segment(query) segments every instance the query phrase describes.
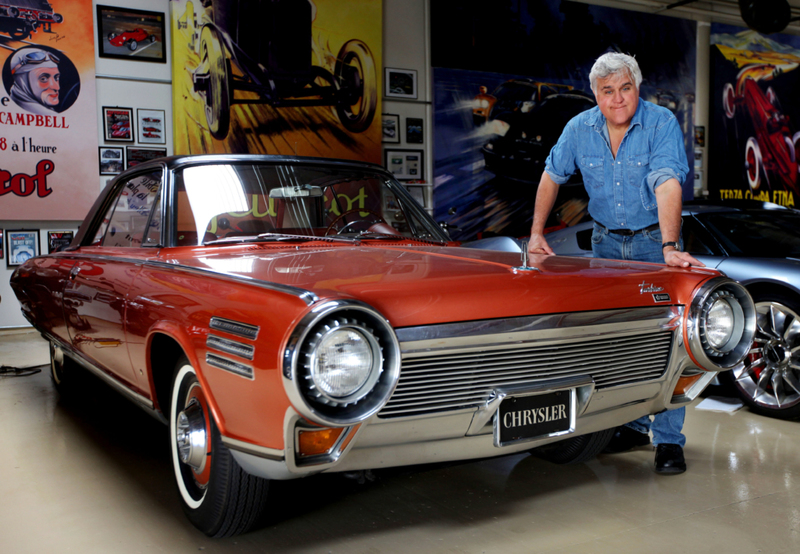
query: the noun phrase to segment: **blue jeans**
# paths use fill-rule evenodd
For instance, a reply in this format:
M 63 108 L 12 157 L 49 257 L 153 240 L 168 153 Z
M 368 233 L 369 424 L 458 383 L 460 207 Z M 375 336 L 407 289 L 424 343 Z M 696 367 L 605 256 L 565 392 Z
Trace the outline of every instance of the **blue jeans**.
M 660 230 L 646 231 L 630 236 L 626 236 L 610 233 L 603 227 L 595 223 L 592 238 L 593 257 L 663 263 L 662 238 Z M 685 408 L 681 407 L 650 416 L 644 416 L 625 425 L 636 431 L 644 433 L 652 432 L 654 445 L 665 444 L 676 444 L 683 447 L 686 441 L 685 436 L 681 433 L 685 417 Z

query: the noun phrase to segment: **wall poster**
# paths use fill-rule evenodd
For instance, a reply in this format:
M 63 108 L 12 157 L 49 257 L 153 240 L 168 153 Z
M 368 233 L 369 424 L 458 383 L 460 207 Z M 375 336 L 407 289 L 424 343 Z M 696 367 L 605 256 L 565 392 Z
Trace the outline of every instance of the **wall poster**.
M 0 19 L 0 187 L 0 219 L 17 220 L 81 220 L 99 191 L 85 184 L 97 182 L 95 164 L 86 160 L 97 160 L 97 107 L 95 89 L 94 43 L 86 37 L 93 37 L 93 9 L 91 0 L 51 0 L 40 4 L 46 8 L 34 9 L 31 2 L 19 2 L 20 17 Z
M 246 153 L 300 155 L 355 159 L 380 163 L 382 130 L 381 110 L 382 0 L 354 0 L 274 1 L 245 4 L 234 0 L 207 1 L 175 0 L 171 3 L 172 14 L 174 154 L 212 153 Z

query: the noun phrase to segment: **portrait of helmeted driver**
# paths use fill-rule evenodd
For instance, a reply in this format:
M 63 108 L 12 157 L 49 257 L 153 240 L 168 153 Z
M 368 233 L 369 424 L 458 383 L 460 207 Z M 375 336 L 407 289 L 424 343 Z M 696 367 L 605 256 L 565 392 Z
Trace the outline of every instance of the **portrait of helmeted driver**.
M 10 95 L 13 101 L 20 107 L 31 113 L 39 115 L 49 115 L 55 112 L 60 103 L 61 75 L 59 67 L 60 59 L 54 53 L 35 48 L 27 48 L 16 51 L 12 56 L 9 64 L 13 81 L 10 91 Z

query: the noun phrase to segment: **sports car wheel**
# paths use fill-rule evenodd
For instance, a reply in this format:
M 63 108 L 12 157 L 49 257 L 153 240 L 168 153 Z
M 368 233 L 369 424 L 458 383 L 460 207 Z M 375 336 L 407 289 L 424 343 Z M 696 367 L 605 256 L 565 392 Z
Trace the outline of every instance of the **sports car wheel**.
M 112 32 L 107 35 L 107 38 L 109 41 L 115 38 L 116 34 Z
M 135 51 L 138 47 L 138 42 L 135 40 L 131 40 L 128 45 L 128 46 L 131 51 Z
M 352 132 L 362 132 L 369 128 L 375 114 L 377 103 L 377 85 L 375 63 L 371 52 L 365 43 L 359 40 L 350 40 L 341 47 L 335 66 L 335 77 L 340 89 L 336 109 L 338 117 L 345 128 Z
M 209 79 L 206 94 L 206 103 L 205 110 L 207 124 L 210 132 L 215 139 L 222 140 L 228 135 L 230 120 L 230 94 L 229 90 L 230 72 L 224 49 L 217 31 L 206 25 L 201 32 L 200 53 L 201 62 L 198 68 L 198 74 L 207 74 Z
M 723 89 L 722 101 L 726 117 L 730 119 L 734 117 L 735 111 L 735 92 L 732 83 L 726 83 Z
M 210 411 L 204 391 L 197 378 L 196 372 L 187 359 L 183 358 L 177 363 L 173 381 L 170 405 L 170 442 L 172 463 L 183 509 L 190 521 L 200 530 L 211 537 L 228 537 L 245 532 L 254 524 L 264 507 L 268 489 L 268 481 L 248 474 L 239 466 L 228 448 L 223 445 L 220 435 Z
M 531 453 L 541 458 L 556 464 L 572 464 L 587 461 L 598 455 L 609 443 L 616 428 L 606 430 L 575 437 L 533 449 Z
M 800 316 L 789 299 L 775 294 L 755 297 L 757 314 L 757 330 L 754 344 L 743 366 L 726 373 L 728 379 L 732 381 L 736 391 L 743 401 L 756 413 L 782 419 L 792 419 L 800 417 Z
M 50 373 L 51 379 L 56 389 L 60 393 L 64 393 L 68 391 L 74 379 L 74 373 L 78 370 L 78 366 L 72 359 L 67 356 L 51 342 L 49 345 L 50 353 Z
M 747 141 L 745 151 L 745 165 L 747 180 L 749 185 L 752 190 L 758 190 L 761 184 L 762 163 L 762 159 L 759 146 L 757 141 L 754 137 L 750 137 Z

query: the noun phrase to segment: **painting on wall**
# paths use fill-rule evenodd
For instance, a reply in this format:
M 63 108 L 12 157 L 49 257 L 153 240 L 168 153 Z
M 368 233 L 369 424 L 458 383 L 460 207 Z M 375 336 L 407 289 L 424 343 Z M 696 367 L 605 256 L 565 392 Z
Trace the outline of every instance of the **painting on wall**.
M 125 8 L 96 5 L 98 37 L 98 57 L 137 61 L 160 63 L 166 63 L 165 30 L 165 14 L 161 12 L 156 12 Z
M 560 0 L 523 0 L 483 11 L 475 0 L 468 0 L 457 5 L 439 0 L 431 0 L 432 49 L 434 102 L 434 219 L 458 226 L 450 234 L 459 241 L 494 235 L 527 236 L 530 232 L 535 195 L 546 157 L 569 119 L 596 104 L 589 82 L 589 71 L 596 58 L 608 51 L 620 51 L 636 56 L 644 76 L 639 97 L 670 109 L 676 115 L 684 134 L 687 159 L 691 159 L 694 138 L 693 131 L 696 49 L 696 22 Z M 562 187 L 546 228 L 569 226 L 586 218 L 587 196 L 578 175 Z M 693 196 L 693 175 L 688 176 L 683 188 L 685 200 Z M 512 52 L 531 52 L 526 56 L 508 55 Z
M 243 3 L 233 0 L 206 2 L 177 0 L 172 2 L 174 152 L 178 154 L 203 153 L 251 153 L 318 156 L 362 160 L 380 163 L 382 131 L 381 106 L 382 0 L 317 0 L 313 2 L 281 1 L 255 3 L 245 12 Z
M 800 200 L 800 179 L 798 174 L 797 151 L 800 146 L 800 104 L 797 100 L 797 91 L 800 84 L 800 37 L 780 34 L 764 36 L 753 30 L 713 23 L 711 38 L 712 95 L 710 104 L 711 139 L 709 143 L 709 197 L 714 200 L 746 200 L 767 201 L 794 208 Z

